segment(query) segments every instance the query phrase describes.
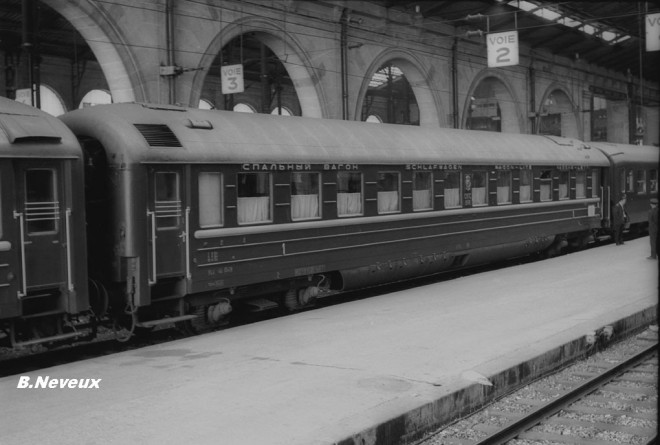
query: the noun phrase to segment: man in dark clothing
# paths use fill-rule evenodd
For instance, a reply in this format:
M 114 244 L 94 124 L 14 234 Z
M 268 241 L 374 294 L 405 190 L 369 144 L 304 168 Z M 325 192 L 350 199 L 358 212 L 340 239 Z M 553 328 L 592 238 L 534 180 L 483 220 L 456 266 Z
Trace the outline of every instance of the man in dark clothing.
M 657 259 L 657 243 L 658 221 L 658 201 L 655 197 L 650 200 L 650 205 L 651 207 L 648 213 L 648 219 L 649 225 L 648 229 L 650 238 L 651 250 L 651 256 L 647 259 Z
M 623 194 L 619 202 L 614 206 L 613 211 L 613 225 L 614 237 L 616 245 L 620 245 L 624 244 L 623 241 L 623 236 L 622 238 L 624 227 L 628 220 L 628 216 L 625 208 L 626 200 L 626 196 L 627 195 Z

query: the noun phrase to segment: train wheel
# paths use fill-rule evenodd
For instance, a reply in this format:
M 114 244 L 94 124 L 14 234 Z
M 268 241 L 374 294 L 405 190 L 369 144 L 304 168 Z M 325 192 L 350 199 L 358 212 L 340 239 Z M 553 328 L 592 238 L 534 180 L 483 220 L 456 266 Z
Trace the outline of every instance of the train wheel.
M 198 316 L 195 319 L 177 323 L 177 327 L 183 332 L 188 335 L 193 335 L 202 334 L 226 326 L 230 323 L 230 314 L 232 310 L 229 300 L 225 299 L 221 299 L 218 303 L 211 305 L 193 306 L 190 311 L 190 314 Z
M 90 305 L 95 316 L 99 319 L 106 315 L 109 307 L 109 295 L 106 289 L 101 282 L 90 278 L 88 284 Z

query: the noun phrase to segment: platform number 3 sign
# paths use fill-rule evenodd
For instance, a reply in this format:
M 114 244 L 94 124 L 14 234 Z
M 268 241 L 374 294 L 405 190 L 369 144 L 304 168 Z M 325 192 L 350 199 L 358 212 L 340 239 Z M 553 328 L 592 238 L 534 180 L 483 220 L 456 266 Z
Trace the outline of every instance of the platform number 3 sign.
M 488 67 L 500 67 L 505 66 L 518 65 L 519 61 L 518 32 L 516 31 L 507 31 L 509 32 L 492 33 L 487 35 Z
M 660 50 L 660 12 L 655 14 L 650 14 L 646 16 L 646 51 L 650 52 Z

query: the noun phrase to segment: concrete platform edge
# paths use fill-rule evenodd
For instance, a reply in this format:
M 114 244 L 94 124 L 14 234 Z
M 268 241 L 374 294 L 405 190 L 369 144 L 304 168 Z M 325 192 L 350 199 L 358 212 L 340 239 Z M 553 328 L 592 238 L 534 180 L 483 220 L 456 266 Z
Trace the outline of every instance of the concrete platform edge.
M 641 331 L 657 321 L 658 304 L 616 321 L 602 326 L 596 330 L 596 344 L 589 344 L 584 335 L 517 365 L 487 377 L 494 386 L 488 386 L 477 383 L 462 387 L 431 402 L 427 403 L 335 443 L 334 445 L 395 445 L 410 444 L 421 439 L 429 432 L 455 421 L 505 395 L 597 351 L 603 347 Z M 604 334 L 607 326 L 613 327 L 612 335 L 608 340 Z

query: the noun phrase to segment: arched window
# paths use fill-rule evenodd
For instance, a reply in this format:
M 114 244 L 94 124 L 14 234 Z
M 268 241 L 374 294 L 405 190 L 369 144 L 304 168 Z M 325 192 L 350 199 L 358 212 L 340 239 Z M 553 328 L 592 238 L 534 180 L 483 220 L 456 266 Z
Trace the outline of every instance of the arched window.
M 112 103 L 112 98 L 109 92 L 104 90 L 96 89 L 90 91 L 84 95 L 80 103 L 78 108 L 84 108 L 102 104 L 108 104 Z
M 243 103 L 239 103 L 235 105 L 234 104 L 233 111 L 235 112 L 252 113 L 256 113 L 256 110 L 251 106 L 247 104 Z
M 47 85 L 41 84 L 40 87 L 40 94 L 41 110 L 46 112 L 54 116 L 60 116 L 66 112 L 64 102 L 56 91 Z M 33 106 L 30 89 L 20 89 L 16 91 L 16 101 Z
M 209 101 L 205 99 L 200 99 L 198 106 L 199 109 L 210 110 L 216 109 L 215 108 L 215 106 Z
M 272 115 L 291 116 L 294 114 L 288 108 L 284 107 L 279 108 L 279 110 L 276 106 L 271 112 Z

